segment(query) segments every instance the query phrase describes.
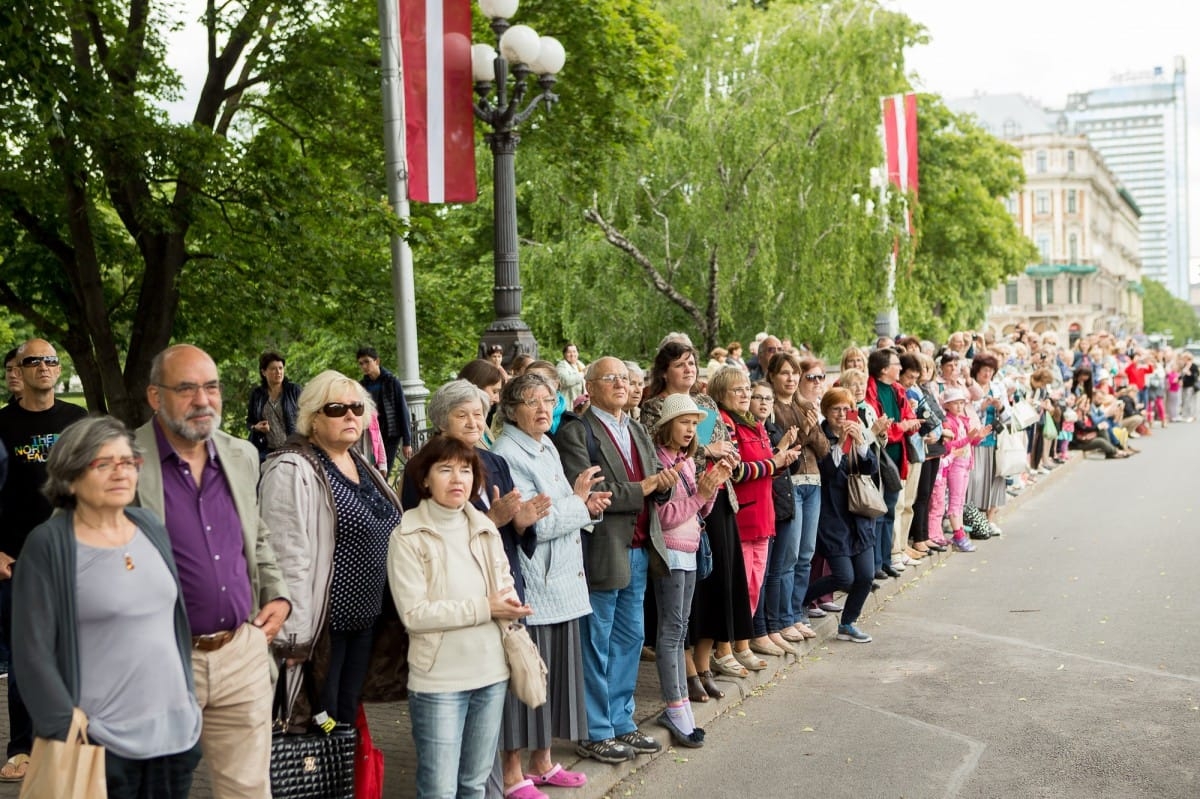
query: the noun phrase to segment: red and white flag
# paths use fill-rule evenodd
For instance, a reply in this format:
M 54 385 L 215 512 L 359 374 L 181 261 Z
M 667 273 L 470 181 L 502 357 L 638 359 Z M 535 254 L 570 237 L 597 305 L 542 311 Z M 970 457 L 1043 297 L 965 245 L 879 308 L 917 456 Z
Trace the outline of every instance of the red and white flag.
M 471 0 L 398 0 L 403 73 L 409 196 L 411 200 L 431 203 L 476 201 L 474 121 L 472 103 L 471 36 Z
M 902 192 L 917 195 L 918 187 L 917 104 L 916 93 L 909 93 L 882 97 L 883 134 L 887 173 L 890 183 Z M 907 230 L 912 233 L 911 212 L 906 210 Z

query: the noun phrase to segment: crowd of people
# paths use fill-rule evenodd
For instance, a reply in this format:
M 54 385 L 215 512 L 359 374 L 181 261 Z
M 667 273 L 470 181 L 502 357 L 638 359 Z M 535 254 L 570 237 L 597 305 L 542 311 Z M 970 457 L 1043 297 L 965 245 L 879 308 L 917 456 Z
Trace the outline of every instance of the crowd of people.
M 427 410 L 433 433 L 417 448 L 402 387 L 369 346 L 357 352 L 362 380 L 325 370 L 301 386 L 287 379 L 284 355 L 264 352 L 245 421 L 249 441 L 221 432 L 222 386 L 213 358 L 195 346 L 176 344 L 154 358 L 146 399 L 154 416 L 135 431 L 56 397 L 62 367 L 51 343 L 29 340 L 4 358 L 10 400 L 0 414 L 0 611 L 12 661 L 8 682 L 10 739 L 0 781 L 23 780 L 34 736 L 63 739 L 79 707 L 106 753 L 110 797 L 185 797 L 203 754 L 215 797 L 270 797 L 271 730 L 305 730 L 320 722 L 354 723 L 361 702 L 407 699 L 417 754 L 417 796 L 545 799 L 545 787 L 581 787 L 587 776 L 553 761 L 552 741 L 571 741 L 581 757 L 617 764 L 662 749 L 634 720 L 639 660 L 653 659 L 665 710 L 654 720 L 678 747 L 704 747 L 692 705 L 724 699 L 721 679 L 743 679 L 778 658 L 801 655 L 815 618 L 836 614 L 838 641 L 869 643 L 859 617 L 872 590 L 938 551 L 974 552 L 978 541 L 1002 534 L 996 518 L 1006 501 L 1064 462 L 1072 448 L 1118 460 L 1137 454 L 1136 439 L 1193 417 L 1200 370 L 1189 352 L 1146 348 L 1103 332 L 1070 342 L 1019 327 L 1001 340 L 970 332 L 955 332 L 943 346 L 909 336 L 846 349 L 836 365 L 774 334 L 716 349 L 706 363 L 686 334 L 668 334 L 647 367 L 607 355 L 585 364 L 572 343 L 557 363 L 489 352 L 431 395 Z M 503 637 L 511 624 L 523 624 L 547 667 L 547 703 L 531 709 L 509 692 Z

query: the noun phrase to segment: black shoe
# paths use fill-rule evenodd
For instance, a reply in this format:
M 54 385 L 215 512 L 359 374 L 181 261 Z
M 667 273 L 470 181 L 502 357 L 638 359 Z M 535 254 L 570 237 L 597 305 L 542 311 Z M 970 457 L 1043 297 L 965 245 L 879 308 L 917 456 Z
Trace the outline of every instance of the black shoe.
M 881 569 L 885 577 L 899 578 L 900 574 L 890 563 L 885 563 Z
M 879 580 L 883 580 L 887 579 L 888 575 L 886 571 L 882 569 L 877 570 L 874 576 L 874 579 Z
M 662 748 L 661 744 L 653 738 L 635 729 L 633 731 L 620 735 L 616 737 L 617 742 L 622 743 L 633 750 L 637 754 L 650 754 L 659 752 Z
M 872 593 L 880 589 L 880 584 L 875 582 L 872 582 L 870 590 Z
M 582 757 L 589 758 L 602 762 L 612 764 L 618 764 L 635 758 L 637 754 L 632 747 L 615 739 L 610 738 L 596 741 L 579 741 L 576 746 L 576 753 Z
M 702 731 L 698 736 L 695 731 L 689 735 L 682 732 L 671 720 L 665 711 L 657 717 L 656 722 L 668 730 L 672 739 L 677 745 L 688 748 L 698 748 L 703 745 L 704 737 Z

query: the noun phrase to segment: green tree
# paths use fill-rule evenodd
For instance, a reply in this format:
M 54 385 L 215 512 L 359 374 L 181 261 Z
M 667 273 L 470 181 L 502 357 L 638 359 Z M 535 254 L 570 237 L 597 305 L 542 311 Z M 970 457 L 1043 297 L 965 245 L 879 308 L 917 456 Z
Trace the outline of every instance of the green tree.
M 1145 333 L 1171 335 L 1173 346 L 1180 346 L 1191 341 L 1200 340 L 1200 320 L 1192 306 L 1185 300 L 1174 297 L 1162 283 L 1153 279 L 1144 279 L 1143 284 L 1145 291 L 1143 299 L 1143 328 Z
M 1002 203 L 1002 198 L 1023 187 L 1025 178 L 1019 150 L 984 131 L 968 117 L 951 112 L 937 96 L 921 95 L 918 100 L 919 200 L 914 207 L 914 222 L 917 233 L 913 256 L 898 269 L 897 296 L 903 330 L 924 337 L 942 341 L 951 331 L 975 327 L 983 321 L 989 291 L 1008 277 L 1017 274 L 1039 258 L 1035 246 L 1024 236 Z

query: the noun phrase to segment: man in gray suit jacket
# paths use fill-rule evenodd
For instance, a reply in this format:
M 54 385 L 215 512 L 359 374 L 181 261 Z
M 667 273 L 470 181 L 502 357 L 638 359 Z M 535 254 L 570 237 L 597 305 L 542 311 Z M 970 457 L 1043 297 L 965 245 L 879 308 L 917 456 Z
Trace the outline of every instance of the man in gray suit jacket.
M 256 494 L 259 466 L 258 453 L 250 443 L 219 431 L 222 402 L 217 366 L 205 352 L 191 345 L 175 345 L 157 355 L 152 365 L 147 397 L 155 418 L 135 431 L 135 441 L 146 459 L 138 483 L 138 501 L 163 519 L 170 537 L 193 639 L 192 658 L 197 698 L 203 712 L 202 750 L 212 773 L 212 790 L 216 799 L 271 799 L 269 775 L 273 668 L 269 645 L 291 611 L 286 586 L 269 545 L 267 531 L 259 515 Z
M 644 635 L 643 601 L 650 570 L 658 574 L 665 572 L 667 553 L 655 504 L 666 501 L 679 473 L 660 469 L 652 441 L 643 427 L 623 412 L 629 389 L 629 371 L 621 360 L 605 356 L 589 366 L 585 378 L 591 405 L 578 422 L 565 422 L 555 436 L 569 482 L 595 464 L 604 480 L 594 489 L 612 492 L 611 503 L 591 534 L 584 535 L 584 557 L 593 614 L 581 618 L 586 703 L 590 738 L 577 744 L 579 755 L 614 764 L 662 748 L 654 739 L 640 732 L 633 720 L 633 698 Z

